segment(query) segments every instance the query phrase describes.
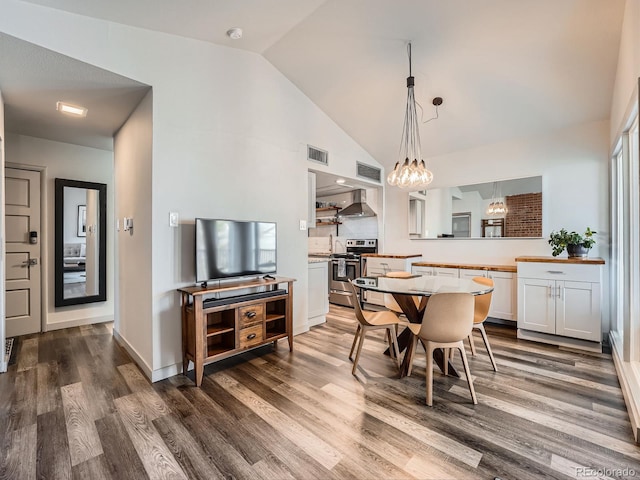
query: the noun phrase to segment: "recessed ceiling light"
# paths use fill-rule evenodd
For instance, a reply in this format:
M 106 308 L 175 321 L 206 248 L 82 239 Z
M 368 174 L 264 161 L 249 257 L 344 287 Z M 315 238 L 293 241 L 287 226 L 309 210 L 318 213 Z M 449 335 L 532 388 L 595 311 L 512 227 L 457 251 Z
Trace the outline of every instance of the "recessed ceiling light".
M 67 114 L 78 117 L 86 117 L 88 110 L 84 107 L 67 104 L 59 101 L 57 104 L 57 109 L 59 112 Z
M 336 183 L 341 185 L 345 183 L 345 179 L 341 178 L 338 178 L 336 181 Z
M 227 36 L 234 40 L 237 40 L 242 38 L 243 33 L 242 29 L 237 27 L 233 27 L 226 32 Z

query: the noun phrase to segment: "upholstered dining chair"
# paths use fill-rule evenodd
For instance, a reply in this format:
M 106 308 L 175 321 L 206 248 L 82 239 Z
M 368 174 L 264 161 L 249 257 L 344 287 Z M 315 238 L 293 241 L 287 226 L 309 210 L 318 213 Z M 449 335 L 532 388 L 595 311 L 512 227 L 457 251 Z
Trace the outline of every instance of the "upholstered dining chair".
M 498 371 L 497 367 L 488 339 L 484 326 L 484 321 L 487 319 L 491 304 L 492 298 L 492 292 L 481 295 L 474 296 L 475 303 L 474 310 L 474 320 L 473 329 L 479 330 L 485 345 L 488 354 L 493 367 L 494 371 Z M 494 286 L 494 282 L 491 278 L 481 277 L 473 277 L 472 280 L 477 283 L 492 287 Z M 475 356 L 476 352 L 472 333 L 470 334 L 469 341 L 472 355 Z
M 474 315 L 474 296 L 468 293 L 439 293 L 431 296 L 424 312 L 422 324 L 412 324 L 406 325 L 414 335 L 412 353 L 416 350 L 418 338 L 423 343 L 426 353 L 426 404 L 432 407 L 433 387 L 433 350 L 442 347 L 445 351 L 444 359 L 448 357 L 447 353 L 448 349 L 456 348 L 460 351 L 465 373 L 473 403 L 477 405 L 477 400 L 466 355 L 463 341 L 468 338 L 472 330 Z M 413 361 L 413 358 L 409 358 L 410 368 Z M 445 360 L 445 370 L 447 364 Z
M 355 375 L 365 336 L 368 331 L 373 330 L 385 330 L 390 343 L 390 355 L 394 360 L 399 369 L 399 350 L 397 340 L 397 325 L 403 322 L 393 313 L 389 311 L 362 311 L 355 287 L 349 279 L 349 286 L 353 300 L 355 314 L 358 324 L 350 352 L 349 357 L 353 362 L 352 374 Z M 353 361 L 353 354 L 356 344 L 358 343 L 355 359 Z

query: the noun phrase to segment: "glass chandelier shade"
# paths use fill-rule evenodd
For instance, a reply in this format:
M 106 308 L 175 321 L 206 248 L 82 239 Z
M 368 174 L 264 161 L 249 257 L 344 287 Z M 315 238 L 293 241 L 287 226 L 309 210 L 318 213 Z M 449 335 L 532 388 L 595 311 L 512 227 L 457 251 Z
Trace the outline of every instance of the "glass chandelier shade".
M 399 156 L 400 160 L 396 162 L 395 166 L 388 176 L 387 181 L 389 185 L 396 186 L 405 189 L 423 189 L 433 180 L 433 176 L 432 172 L 428 170 L 421 154 L 421 147 L 419 131 L 419 123 L 416 110 L 416 105 L 414 91 L 415 80 L 411 71 L 411 44 L 408 44 L 409 66 L 409 76 L 407 79 L 407 101 Z

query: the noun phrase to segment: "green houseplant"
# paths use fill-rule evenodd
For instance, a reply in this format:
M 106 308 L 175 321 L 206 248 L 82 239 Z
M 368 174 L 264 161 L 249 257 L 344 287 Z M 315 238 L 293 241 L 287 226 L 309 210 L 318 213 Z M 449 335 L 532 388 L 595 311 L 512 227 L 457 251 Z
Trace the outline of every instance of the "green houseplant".
M 563 228 L 558 232 L 552 231 L 548 242 L 553 247 L 552 254 L 554 257 L 560 255 L 566 248 L 569 257 L 586 257 L 590 249 L 596 242 L 594 236 L 597 232 L 591 230 L 588 226 L 586 230 L 582 235 L 574 231 L 570 232 Z

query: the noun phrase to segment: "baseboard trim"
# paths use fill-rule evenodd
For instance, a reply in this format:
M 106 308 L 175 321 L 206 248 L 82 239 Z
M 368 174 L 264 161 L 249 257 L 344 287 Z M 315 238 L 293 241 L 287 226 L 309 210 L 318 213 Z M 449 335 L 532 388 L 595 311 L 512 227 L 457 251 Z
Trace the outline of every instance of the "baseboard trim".
M 145 375 L 151 380 L 152 378 L 152 370 L 146 362 L 142 358 L 134 348 L 114 329 L 113 332 L 113 336 L 117 343 L 125 349 L 136 363 L 142 370 Z
M 73 320 L 50 323 L 46 324 L 44 331 L 51 331 L 74 327 L 79 326 L 102 323 L 113 321 L 113 315 L 108 315 L 110 316 L 92 317 Z
M 614 335 L 609 335 L 612 352 L 612 356 L 625 402 L 635 441 L 639 444 L 640 428 L 640 378 L 638 378 L 638 374 L 630 362 L 624 362 L 623 357 L 623 345 L 618 341 Z
M 584 350 L 597 353 L 602 353 L 602 344 L 598 342 L 595 342 L 548 334 L 539 332 L 535 332 L 518 328 L 517 333 L 517 338 L 560 346 Z

